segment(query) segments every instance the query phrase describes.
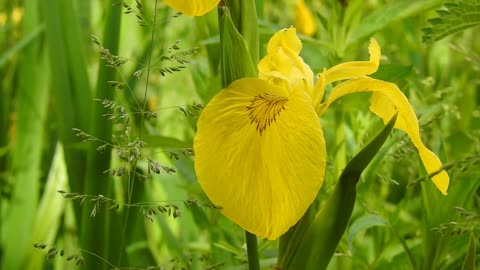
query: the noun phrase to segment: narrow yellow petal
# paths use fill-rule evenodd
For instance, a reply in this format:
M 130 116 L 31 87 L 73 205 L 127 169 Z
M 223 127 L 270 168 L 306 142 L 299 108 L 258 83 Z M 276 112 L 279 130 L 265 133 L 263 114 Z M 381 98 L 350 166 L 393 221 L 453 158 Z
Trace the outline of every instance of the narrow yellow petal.
M 310 10 L 305 3 L 304 0 L 298 0 L 296 1 L 295 12 L 295 25 L 300 33 L 301 33 L 308 36 L 312 36 L 315 34 L 316 28 L 316 24 L 313 16 Z
M 299 56 L 302 46 L 300 39 L 297 37 L 295 28 L 291 27 L 290 28 L 281 30 L 274 34 L 269 41 L 267 48 L 268 54 L 258 63 L 259 74 L 259 78 L 266 80 L 274 85 L 283 87 L 284 81 L 285 81 L 291 86 L 292 90 L 301 90 L 307 92 L 308 94 L 312 94 L 314 76 L 312 71 L 308 65 L 304 63 L 303 59 Z
M 203 15 L 217 6 L 220 0 L 163 0 L 166 4 L 177 11 L 182 13 L 188 16 L 199 16 Z
M 379 66 L 381 54 L 381 50 L 379 44 L 375 39 L 371 38 L 369 46 L 370 61 L 355 61 L 343 63 L 335 66 L 317 75 L 318 80 L 316 84 L 312 99 L 313 99 L 313 103 L 316 108 L 320 103 L 323 97 L 324 91 L 325 86 L 331 83 L 336 81 L 350 79 L 372 74 L 376 72 Z
M 234 82 L 214 97 L 201 114 L 197 126 L 198 130 L 194 140 L 195 162 L 195 169 L 199 183 L 212 202 L 222 207 L 223 214 L 246 230 L 262 238 L 275 239 L 283 234 L 300 219 L 314 199 L 323 181 L 326 151 L 321 127 L 308 95 L 302 91 L 295 91 L 270 85 L 265 80 L 245 78 Z
M 420 157 L 424 165 L 426 170 L 429 174 L 433 174 L 432 179 L 437 188 L 446 196 L 449 183 L 449 176 L 445 170 L 441 170 L 442 164 L 438 157 L 423 144 L 420 137 L 419 124 L 414 111 L 408 100 L 395 84 L 362 76 L 361 78 L 353 79 L 337 86 L 333 89 L 330 95 L 320 108 L 319 114 L 322 114 L 330 104 L 339 98 L 346 95 L 359 92 L 372 92 L 370 110 L 383 119 L 386 124 L 397 111 L 398 115 L 395 127 L 406 132 L 411 139 L 414 146 L 418 149 Z

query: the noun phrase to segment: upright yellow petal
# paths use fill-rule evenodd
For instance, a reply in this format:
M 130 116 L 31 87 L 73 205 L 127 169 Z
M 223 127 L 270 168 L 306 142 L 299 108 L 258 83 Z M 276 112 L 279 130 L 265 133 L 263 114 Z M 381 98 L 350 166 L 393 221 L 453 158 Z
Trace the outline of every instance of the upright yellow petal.
M 308 65 L 304 63 L 303 59 L 299 56 L 302 46 L 300 39 L 297 37 L 295 28 L 291 27 L 290 28 L 281 30 L 274 34 L 269 41 L 267 48 L 268 54 L 258 63 L 259 74 L 259 78 L 269 81 L 272 84 L 278 86 L 282 86 L 285 80 L 294 90 L 301 90 L 311 94 L 313 89 L 313 81 L 314 77 L 312 71 Z
M 336 81 L 350 79 L 372 74 L 376 72 L 379 66 L 381 54 L 381 50 L 379 44 L 375 39 L 371 38 L 369 46 L 370 61 L 355 61 L 343 63 L 335 66 L 317 75 L 318 80 L 315 86 L 313 97 L 313 103 L 316 108 L 320 103 L 322 99 L 324 94 L 324 90 L 325 86 L 331 83 Z
M 446 196 L 449 183 L 449 177 L 446 171 L 442 170 L 442 164 L 438 157 L 423 144 L 420 137 L 419 124 L 414 111 L 408 100 L 395 84 L 379 80 L 373 79 L 369 77 L 360 77 L 362 78 L 353 79 L 337 86 L 333 89 L 330 95 L 325 102 L 321 105 L 319 113 L 322 114 L 330 104 L 339 98 L 346 95 L 359 92 L 372 92 L 370 110 L 383 119 L 386 124 L 397 111 L 398 115 L 395 127 L 406 132 L 411 139 L 414 146 L 418 149 L 420 157 L 424 165 L 426 170 L 429 174 L 433 174 L 432 179 L 437 188 Z
M 199 16 L 203 15 L 217 6 L 220 0 L 163 0 L 166 4 L 177 11 L 189 16 Z
M 302 91 L 293 91 L 271 85 L 264 80 L 246 78 L 234 82 L 214 97 L 202 112 L 197 125 L 198 129 L 194 140 L 195 162 L 195 169 L 199 183 L 212 202 L 222 207 L 223 214 L 246 230 L 262 238 L 275 239 L 283 234 L 300 219 L 314 199 L 322 183 L 325 169 L 325 146 L 321 127 L 308 95 Z
M 305 3 L 304 0 L 298 0 L 296 1 L 295 10 L 295 25 L 299 31 L 301 33 L 308 36 L 312 36 L 315 34 L 316 28 L 316 24 L 313 16 L 310 10 Z

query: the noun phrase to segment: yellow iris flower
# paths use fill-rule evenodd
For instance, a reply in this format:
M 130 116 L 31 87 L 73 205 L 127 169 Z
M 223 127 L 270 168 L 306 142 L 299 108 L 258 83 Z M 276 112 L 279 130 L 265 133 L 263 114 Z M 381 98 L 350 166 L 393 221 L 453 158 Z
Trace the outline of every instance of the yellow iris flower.
M 220 0 L 164 0 L 165 3 L 172 8 L 188 16 L 199 16 L 203 15 L 217 6 Z
M 282 235 L 301 218 L 314 199 L 323 182 L 326 160 L 326 149 L 321 125 L 318 118 L 332 102 L 345 95 L 358 92 L 372 91 L 370 110 L 386 122 L 397 112 L 398 116 L 395 127 L 406 132 L 419 152 L 428 174 L 441 170 L 442 165 L 436 155 L 425 147 L 420 139 L 418 120 L 406 97 L 394 84 L 366 77 L 378 69 L 380 58 L 380 47 L 373 38 L 369 44 L 370 61 L 347 62 L 333 67 L 319 74 L 315 85 L 313 72 L 299 55 L 302 45 L 296 34 L 295 28 L 279 30 L 270 40 L 267 48 L 268 54 L 258 64 L 259 78 L 246 78 L 235 81 L 216 95 L 205 108 L 198 121 L 198 130 L 194 140 L 195 168 L 199 183 L 213 203 L 222 207 L 223 214 L 246 230 L 262 238 L 275 239 Z M 442 193 L 446 194 L 450 178 L 444 170 L 432 177 L 433 182 Z M 348 80 L 334 88 L 322 104 L 325 85 L 340 80 Z

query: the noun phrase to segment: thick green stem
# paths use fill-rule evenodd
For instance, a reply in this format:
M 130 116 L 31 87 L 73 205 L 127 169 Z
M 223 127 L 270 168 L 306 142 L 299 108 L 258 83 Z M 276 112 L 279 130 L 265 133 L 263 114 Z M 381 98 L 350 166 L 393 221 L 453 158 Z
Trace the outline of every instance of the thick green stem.
M 246 230 L 246 236 L 247 252 L 248 260 L 249 270 L 260 270 L 259 258 L 258 253 L 257 239 L 255 235 L 250 233 Z

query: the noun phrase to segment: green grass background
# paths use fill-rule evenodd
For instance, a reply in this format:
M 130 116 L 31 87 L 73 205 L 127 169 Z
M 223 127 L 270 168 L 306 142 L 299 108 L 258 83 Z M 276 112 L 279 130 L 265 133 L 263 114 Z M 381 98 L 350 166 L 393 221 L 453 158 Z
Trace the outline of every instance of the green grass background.
M 130 13 L 114 0 L 93 1 L 77 0 L 0 0 L 0 43 L 0 269 L 77 269 L 76 262 L 84 262 L 84 269 L 147 269 L 152 266 L 168 269 L 247 269 L 244 233 L 217 211 L 204 205 L 186 207 L 185 200 L 209 202 L 196 181 L 192 156 L 185 152 L 191 148 L 198 111 L 193 105 L 206 103 L 221 88 L 217 12 L 213 11 L 203 17 L 178 16 L 160 1 L 155 12 L 155 1 L 141 1 L 140 11 L 134 1 L 124 1 L 135 11 Z M 452 178 L 448 196 L 442 196 L 428 179 L 413 145 L 403 133 L 396 130 L 360 179 L 356 204 L 350 224 L 328 269 L 475 269 L 478 260 L 480 161 L 480 33 L 479 29 L 480 5 L 478 0 L 464 0 L 446 4 L 439 0 L 315 1 L 306 1 L 316 19 L 317 31 L 314 37 L 301 36 L 303 44 L 302 56 L 316 73 L 341 62 L 368 59 L 368 38 L 375 37 L 382 47 L 382 63 L 374 77 L 396 83 L 410 100 L 420 120 L 423 140 L 443 161 Z M 384 125 L 368 111 L 368 97 L 360 94 L 338 101 L 321 120 L 327 140 L 328 163 L 325 183 L 317 197 L 320 203 L 327 198 L 345 165 Z M 130 142 L 139 137 L 147 143 L 141 152 L 176 172 L 168 174 L 165 170 L 142 182 L 131 167 L 136 164 L 138 172 L 147 172 L 149 164 L 143 159 L 129 164 L 130 173 L 114 178 L 103 172 L 109 168 L 119 168 L 125 164 L 110 147 L 102 153 L 96 150 L 100 142 L 82 142 L 72 128 L 76 128 L 105 141 L 112 141 L 112 137 L 130 136 Z M 260 56 L 265 55 L 266 44 L 274 31 L 294 24 L 294 0 L 271 1 L 256 1 L 259 14 Z M 82 202 L 62 197 L 58 190 L 93 196 L 102 195 L 119 203 L 119 208 L 108 212 L 111 200 L 99 207 L 95 217 L 90 216 L 97 197 L 88 197 Z M 276 263 L 278 242 L 259 240 L 261 266 L 268 270 Z M 94 99 L 108 99 L 125 108 L 130 121 L 112 121 L 101 115 L 113 112 Z M 113 68 L 100 59 L 101 49 L 91 41 L 94 34 L 104 48 L 128 62 Z M 170 74 L 166 69 L 181 65 L 161 57 L 193 49 L 196 53 L 181 56 L 189 61 L 183 68 Z M 168 205 L 182 214 L 175 219 L 167 213 L 147 214 L 150 209 Z M 149 120 L 140 113 L 144 107 L 157 115 Z M 110 80 L 123 84 L 123 89 L 108 86 Z M 14 10 L 21 10 L 22 18 L 17 21 L 12 16 Z M 436 13 L 437 9 L 450 10 L 450 14 Z M 48 245 L 43 249 L 33 247 L 38 243 Z M 147 77 L 150 56 L 150 73 Z

